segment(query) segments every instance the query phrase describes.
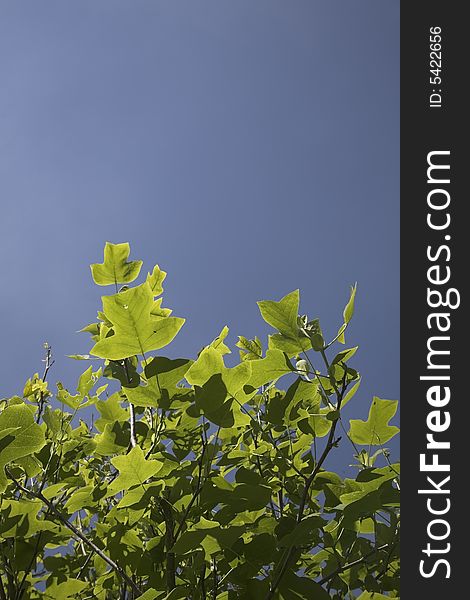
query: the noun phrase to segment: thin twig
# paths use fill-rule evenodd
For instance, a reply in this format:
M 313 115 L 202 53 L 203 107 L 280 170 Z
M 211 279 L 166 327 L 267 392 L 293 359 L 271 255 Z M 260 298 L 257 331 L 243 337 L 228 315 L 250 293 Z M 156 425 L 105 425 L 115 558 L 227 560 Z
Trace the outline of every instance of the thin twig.
M 264 474 L 261 463 L 259 455 L 255 452 L 255 459 L 258 469 L 260 475 L 263 480 L 264 478 Z M 278 518 L 276 514 L 276 512 L 272 498 L 271 496 L 269 502 L 273 517 L 276 519 Z M 255 449 L 258 450 L 258 445 L 257 438 L 253 430 L 251 432 L 254 443 Z
M 166 529 L 165 537 L 166 553 L 166 573 L 167 593 L 170 593 L 176 586 L 176 569 L 175 554 L 171 550 L 176 540 L 174 533 L 174 520 L 172 512 L 172 507 L 166 499 L 162 499 L 160 502 L 160 507 L 164 517 Z
M 317 583 L 321 585 L 329 581 L 335 577 L 335 576 L 360 564 L 367 561 L 370 557 L 379 552 L 388 548 L 390 544 L 384 544 L 368 553 L 360 558 L 356 560 L 339 567 L 331 573 L 321 579 Z
M 130 424 L 130 446 L 133 448 L 137 446 L 137 443 L 135 429 L 136 424 L 135 413 L 134 405 L 129 400 Z M 130 385 L 131 382 L 128 367 L 128 360 L 126 357 L 123 362 L 127 383 Z
M 45 358 L 42 360 L 45 362 L 45 366 L 42 378 L 42 381 L 45 382 L 49 371 L 55 361 L 52 358 L 52 349 L 50 345 L 46 342 L 44 345 L 46 352 Z M 41 419 L 45 404 L 45 398 L 44 393 L 45 392 L 41 391 L 38 406 L 38 412 L 36 418 L 36 423 L 40 424 L 39 423 Z
M 0 575 L 0 599 L 3 600 L 7 600 L 6 592 L 5 591 L 1 574 Z
M 205 578 L 206 566 L 204 561 L 203 563 L 200 574 L 199 583 L 201 591 L 201 596 L 202 600 L 205 600 L 206 598 Z
M 133 448 L 137 446 L 137 442 L 136 438 L 135 429 L 136 422 L 134 405 L 130 402 L 129 401 L 130 421 L 130 444 Z
M 175 534 L 174 535 L 174 541 L 176 541 L 184 525 L 189 512 L 200 493 L 202 489 L 201 481 L 202 477 L 202 465 L 206 449 L 206 445 L 203 436 L 201 436 L 202 444 L 202 450 L 201 455 L 198 462 L 198 473 L 197 480 L 196 489 L 191 499 L 186 508 L 181 521 L 178 526 Z
M 219 583 L 218 581 L 217 564 L 215 559 L 214 556 L 212 560 L 213 570 L 213 600 L 216 600 L 218 593 L 218 587 Z
M 81 576 L 91 559 L 94 554 L 94 550 L 91 550 L 85 560 L 76 577 L 78 579 L 80 579 Z
M 145 459 L 149 458 L 157 446 L 160 440 L 161 436 L 165 423 L 164 418 L 166 412 L 162 409 L 160 417 L 159 423 L 156 429 L 154 439 L 149 449 L 145 455 Z

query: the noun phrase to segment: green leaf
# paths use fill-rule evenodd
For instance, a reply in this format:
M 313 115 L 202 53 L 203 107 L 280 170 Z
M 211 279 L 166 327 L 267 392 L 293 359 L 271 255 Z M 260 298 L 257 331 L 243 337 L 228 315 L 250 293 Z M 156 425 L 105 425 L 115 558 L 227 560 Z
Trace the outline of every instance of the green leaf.
M 164 600 L 187 600 L 188 596 L 188 590 L 187 586 L 177 586 L 161 599 Z
M 92 496 L 93 486 L 85 486 L 76 490 L 65 504 L 65 508 L 69 514 L 72 514 L 78 510 L 80 510 L 92 503 Z
M 211 343 L 209 347 L 213 348 L 219 351 L 221 355 L 229 354 L 231 351 L 227 345 L 224 342 L 229 332 L 229 328 L 226 326 L 224 326 L 221 332 Z
M 201 352 L 197 360 L 186 373 L 185 378 L 190 384 L 201 386 L 205 384 L 213 375 L 220 374 L 223 382 L 229 394 L 233 397 L 243 395 L 242 388 L 249 381 L 252 371 L 252 361 L 245 361 L 232 368 L 227 368 L 224 363 L 222 355 L 219 351 L 209 346 Z
M 258 306 L 262 316 L 266 323 L 267 323 L 280 332 L 288 337 L 296 339 L 298 336 L 298 327 L 297 318 L 299 310 L 300 297 L 298 289 L 283 297 L 280 301 L 259 301 Z
M 77 390 L 79 394 L 83 397 L 89 394 L 90 391 L 94 386 L 97 381 L 101 376 L 102 372 L 102 369 L 99 369 L 94 373 L 91 365 L 79 378 L 77 386 Z
M 54 582 L 48 586 L 45 592 L 46 596 L 54 600 L 65 600 L 74 597 L 88 587 L 89 583 L 74 579 L 68 578 L 67 581 L 60 583 Z
M 289 572 L 283 578 L 279 586 L 280 599 L 285 600 L 330 600 L 330 596 L 327 591 L 308 577 L 301 577 L 293 572 Z
M 4 491 L 8 483 L 4 470 L 6 465 L 18 458 L 30 455 L 40 450 L 45 444 L 45 438 L 43 429 L 39 425 L 35 423 L 33 411 L 25 403 L 7 407 L 0 415 L 0 432 L 12 428 L 16 429 L 0 439 L 0 492 Z
M 171 315 L 172 311 L 171 309 L 166 308 L 162 307 L 163 298 L 158 298 L 158 299 L 154 301 L 151 313 L 152 316 L 161 317 L 167 317 Z
M 15 463 L 19 465 L 24 471 L 27 477 L 34 477 L 40 473 L 43 469 L 43 465 L 38 459 L 31 455 L 15 459 Z
M 195 550 L 200 547 L 200 545 L 206 534 L 206 532 L 202 530 L 198 530 L 196 531 L 186 531 L 180 536 L 175 544 L 172 549 L 175 554 L 182 555 Z
M 344 322 L 339 329 L 336 338 L 339 343 L 344 344 L 345 344 L 345 338 L 344 333 L 347 327 L 347 326 Z
M 250 378 L 247 383 L 255 388 L 257 388 L 269 382 L 277 380 L 285 374 L 292 373 L 293 369 L 287 357 L 282 351 L 275 349 L 268 349 L 265 358 L 250 361 L 252 373 Z
M 100 414 L 100 418 L 96 420 L 95 425 L 100 432 L 103 432 L 106 425 L 108 424 L 112 425 L 116 422 L 120 422 L 127 421 L 129 417 L 128 411 L 121 406 L 122 399 L 119 393 L 117 392 L 105 400 L 100 400 L 96 402 L 96 407 Z
M 151 274 L 148 273 L 146 281 L 148 282 L 153 293 L 154 297 L 161 295 L 163 292 L 163 285 L 162 287 L 163 282 L 166 277 L 167 273 L 161 270 L 156 264 Z
M 310 338 L 304 337 L 293 338 L 280 334 L 269 335 L 268 342 L 268 349 L 277 349 L 285 353 L 290 358 L 296 355 L 309 350 L 313 347 Z
M 178 386 L 184 378 L 187 371 L 194 362 L 187 359 L 170 359 L 158 356 L 149 361 L 145 367 L 145 376 L 148 381 L 155 379 L 156 385 L 162 396 L 166 393 L 170 396 L 186 393 L 186 389 Z
M 239 352 L 241 360 L 257 360 L 262 358 L 262 345 L 258 337 L 256 337 L 252 340 L 248 339 L 243 336 L 239 336 L 238 342 L 236 344 L 237 347 L 240 348 L 240 352 Z
M 279 394 L 270 399 L 268 406 L 267 419 L 270 423 L 279 424 L 284 423 L 286 426 L 290 424 L 292 409 L 298 405 L 304 404 L 309 407 L 312 412 L 319 412 L 321 397 L 318 391 L 318 383 L 305 381 L 298 377 L 283 396 Z
M 346 349 L 338 353 L 331 362 L 331 365 L 345 363 L 351 358 L 353 357 L 356 352 L 359 346 L 355 346 L 357 347 Z
M 0 440 L 5 437 L 10 435 L 21 429 L 20 427 L 9 427 L 0 431 Z
M 59 527 L 49 521 L 43 519 L 39 520 L 37 516 L 42 507 L 42 503 L 40 500 L 20 499 L 22 500 L 3 500 L 1 504 L 0 536 L 6 538 L 28 538 L 34 535 L 40 531 L 58 531 Z
M 139 485 L 143 486 L 146 481 L 157 473 L 162 467 L 162 462 L 155 460 L 150 460 L 146 459 L 140 446 L 135 446 L 128 454 L 112 458 L 111 463 L 119 470 L 119 475 L 110 485 L 108 489 L 107 497 L 115 494 L 119 491 L 126 490 Z
M 279 547 L 283 548 L 288 547 L 298 547 L 306 545 L 311 545 L 313 546 L 320 541 L 319 531 L 325 526 L 327 522 L 319 516 L 312 515 L 305 518 L 299 523 L 297 524 L 291 532 L 281 538 L 279 542 Z
M 114 335 L 102 339 L 95 344 L 90 353 L 99 357 L 111 360 L 122 360 L 126 358 L 162 348 L 171 342 L 184 323 L 184 319 L 173 317 L 158 317 L 150 315 L 153 307 L 153 294 L 147 282 L 139 286 L 111 296 L 102 297 L 104 312 L 113 325 Z
M 120 422 L 108 423 L 105 424 L 101 434 L 95 436 L 96 447 L 94 452 L 98 455 L 108 456 L 121 453 L 128 447 L 130 439 L 130 432 L 127 423 Z
M 135 280 L 139 275 L 142 265 L 142 261 L 127 261 L 130 253 L 130 247 L 129 243 L 114 244 L 106 241 L 104 252 L 104 262 L 100 264 L 92 264 L 91 267 L 92 276 L 95 283 L 102 286 L 121 283 L 129 283 Z
M 399 428 L 388 424 L 397 411 L 398 401 L 387 400 L 374 397 L 370 409 L 367 421 L 359 420 L 350 420 L 350 436 L 353 442 L 364 445 L 380 445 L 388 441 L 392 438 L 399 432 Z
M 359 600 L 390 600 L 390 596 L 386 596 L 380 593 L 376 592 L 373 592 L 365 591 L 356 599 Z
M 342 406 L 342 408 L 353 398 L 359 388 L 361 383 L 361 379 L 359 379 L 347 392 L 343 398 L 341 406 Z
M 156 590 L 152 588 L 143 593 L 142 595 L 138 596 L 137 600 L 154 600 L 158 597 L 160 593 L 156 591 Z
M 351 287 L 350 297 L 348 302 L 343 312 L 344 324 L 348 324 L 352 318 L 354 311 L 355 298 L 357 289 L 357 284 L 355 284 L 355 285 Z

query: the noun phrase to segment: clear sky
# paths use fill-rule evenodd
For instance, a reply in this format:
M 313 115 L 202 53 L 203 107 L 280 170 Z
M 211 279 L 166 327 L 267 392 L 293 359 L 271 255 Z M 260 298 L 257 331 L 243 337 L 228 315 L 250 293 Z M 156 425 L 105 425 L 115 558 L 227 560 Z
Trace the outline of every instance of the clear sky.
M 49 378 L 71 386 L 85 365 L 65 358 L 66 354 L 88 352 L 89 336 L 75 332 L 96 317 L 101 290 L 92 284 L 88 264 L 101 261 L 104 241 L 130 241 L 133 259 L 143 259 L 148 270 L 157 262 L 167 272 L 165 304 L 188 321 L 166 354 L 192 357 L 228 324 L 233 345 L 238 334 L 250 337 L 267 334 L 255 301 L 279 298 L 299 286 L 303 312 L 319 318 L 328 336 L 337 332 L 350 284 L 358 282 L 357 310 L 348 339 L 361 347 L 352 364 L 365 376 L 362 391 L 348 411 L 365 418 L 372 394 L 395 400 L 399 394 L 399 1 L 386 0 L 197 0 L 41 0 L 0 1 L 0 238 L 2 253 L 0 306 L 2 337 L 0 396 L 21 392 L 25 378 L 42 368 L 42 342 L 52 344 L 56 362 Z

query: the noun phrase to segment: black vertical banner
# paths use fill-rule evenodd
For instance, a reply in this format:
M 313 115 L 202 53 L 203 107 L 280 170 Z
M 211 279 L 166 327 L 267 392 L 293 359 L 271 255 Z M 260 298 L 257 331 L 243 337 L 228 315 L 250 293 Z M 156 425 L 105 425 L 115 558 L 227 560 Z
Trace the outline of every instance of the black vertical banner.
M 402 492 L 403 496 L 401 596 L 404 600 L 418 598 L 434 599 L 468 597 L 467 539 L 469 530 L 467 488 L 470 481 L 468 461 L 470 457 L 469 385 L 470 371 L 468 295 L 470 227 L 466 207 L 470 202 L 463 184 L 468 175 L 466 140 L 468 136 L 465 86 L 468 70 L 464 57 L 468 36 L 463 3 L 428 1 L 401 2 L 401 360 Z

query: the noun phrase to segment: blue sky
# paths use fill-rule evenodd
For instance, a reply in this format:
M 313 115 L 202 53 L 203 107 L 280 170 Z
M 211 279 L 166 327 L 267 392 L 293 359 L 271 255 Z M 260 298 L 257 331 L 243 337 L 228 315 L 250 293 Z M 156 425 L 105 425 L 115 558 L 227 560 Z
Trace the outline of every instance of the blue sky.
M 88 264 L 101 261 L 104 241 L 131 242 L 132 258 L 143 259 L 148 270 L 157 262 L 168 273 L 164 303 L 188 321 L 166 354 L 192 357 L 227 324 L 234 344 L 238 333 L 250 337 L 267 334 L 255 302 L 261 299 L 278 299 L 295 288 L 301 288 L 302 311 L 319 318 L 327 335 L 336 333 L 350 284 L 358 281 L 357 309 L 348 340 L 361 348 L 353 363 L 364 375 L 363 389 L 352 409 L 356 416 L 365 417 L 372 394 L 387 398 L 399 397 L 399 2 L 312 0 L 162 1 L 156 0 L 0 1 L 0 151 L 2 323 L 1 397 L 20 392 L 26 377 L 42 368 L 42 342 L 52 344 L 56 362 L 49 377 L 71 386 L 84 366 L 64 357 L 89 350 L 89 337 L 75 332 L 94 319 L 102 291 L 92 284 Z

